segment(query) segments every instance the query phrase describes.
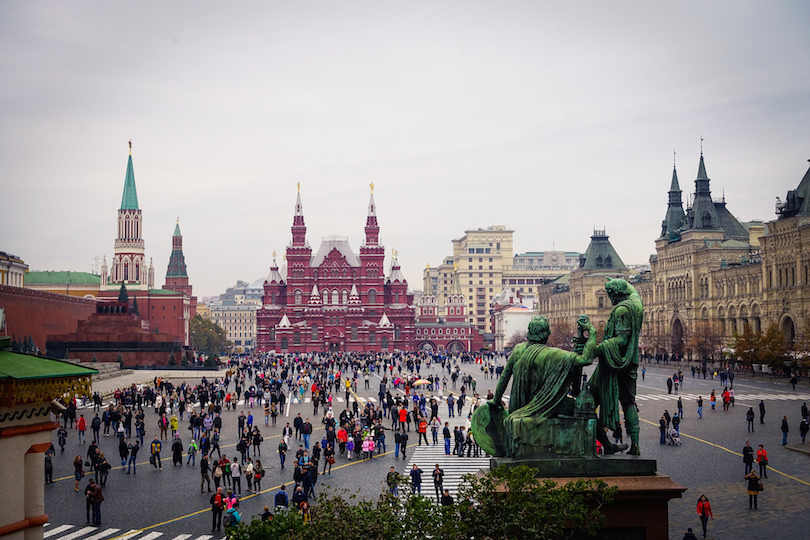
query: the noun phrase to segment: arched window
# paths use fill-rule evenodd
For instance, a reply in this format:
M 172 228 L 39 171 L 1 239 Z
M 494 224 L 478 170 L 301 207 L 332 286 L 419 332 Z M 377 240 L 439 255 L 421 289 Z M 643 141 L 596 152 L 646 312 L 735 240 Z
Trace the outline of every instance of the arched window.
M 339 302 L 339 291 L 336 289 L 332 291 L 332 304 L 337 305 Z
M 348 291 L 344 289 L 342 292 L 342 302 L 343 304 L 347 304 L 348 302 Z
M 323 290 L 322 293 L 322 301 L 324 305 L 327 305 L 329 300 L 329 291 L 327 290 Z
M 295 332 L 293 336 L 294 340 L 294 344 L 299 345 L 301 342 L 301 337 L 299 332 Z
M 377 301 L 377 293 L 375 289 L 370 289 L 368 293 L 368 300 L 370 304 L 375 304 Z
M 388 347 L 388 338 L 385 336 L 384 335 L 381 339 L 381 348 L 383 349 L 387 349 Z
M 374 330 L 370 330 L 369 333 L 369 343 L 376 343 L 376 333 Z
M 317 325 L 314 325 L 313 323 L 311 331 L 312 332 L 311 335 L 313 340 L 317 340 L 318 338 L 318 329 Z
M 295 304 L 300 305 L 302 304 L 302 292 L 300 289 L 296 289 L 294 293 L 294 298 Z
M 289 338 L 285 337 L 281 339 L 281 349 L 283 350 L 287 350 L 288 348 L 288 339 Z
M 358 328 L 356 324 L 353 324 L 351 327 L 351 339 L 356 340 L 358 337 Z

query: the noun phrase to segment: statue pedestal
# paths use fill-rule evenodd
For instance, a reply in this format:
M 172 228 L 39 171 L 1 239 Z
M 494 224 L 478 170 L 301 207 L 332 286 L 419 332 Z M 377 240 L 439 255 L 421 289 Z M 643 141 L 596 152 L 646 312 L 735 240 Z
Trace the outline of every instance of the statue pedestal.
M 626 540 L 668 540 L 668 503 L 670 499 L 681 498 L 686 489 L 667 476 L 656 472 L 656 461 L 622 456 L 611 456 L 604 458 L 573 458 L 567 457 L 520 460 L 493 457 L 490 461 L 492 468 L 502 465 L 510 467 L 525 465 L 539 470 L 538 477 L 559 484 L 565 484 L 580 478 L 603 480 L 609 487 L 616 487 L 618 491 L 612 503 L 602 507 L 601 511 L 605 516 L 605 528 L 597 534 L 596 538 L 622 538 Z

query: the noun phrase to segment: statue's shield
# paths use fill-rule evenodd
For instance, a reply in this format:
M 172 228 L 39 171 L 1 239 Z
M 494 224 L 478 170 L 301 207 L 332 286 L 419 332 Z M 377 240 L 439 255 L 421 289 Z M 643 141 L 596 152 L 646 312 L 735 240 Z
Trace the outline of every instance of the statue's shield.
M 478 407 L 474 412 L 471 419 L 471 429 L 476 442 L 487 454 L 497 457 L 503 457 L 507 455 L 507 446 L 506 442 L 507 438 L 504 422 L 508 415 L 504 408 L 498 406 L 492 401 L 488 401 L 483 405 Z

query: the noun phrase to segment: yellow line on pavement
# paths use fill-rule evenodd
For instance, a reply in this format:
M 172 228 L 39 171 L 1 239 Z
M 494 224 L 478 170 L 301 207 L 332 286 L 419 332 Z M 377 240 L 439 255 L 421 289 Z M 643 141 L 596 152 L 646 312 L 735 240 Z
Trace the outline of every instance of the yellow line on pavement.
M 727 452 L 737 456 L 742 457 L 742 454 L 725 447 L 700 438 L 695 436 L 689 435 L 681 431 L 680 436 L 692 439 Z M 806 485 L 810 486 L 810 482 L 805 481 L 774 468 L 769 465 L 767 470 L 775 472 L 785 477 Z M 660 424 L 641 418 L 640 420 L 651 425 L 658 427 Z

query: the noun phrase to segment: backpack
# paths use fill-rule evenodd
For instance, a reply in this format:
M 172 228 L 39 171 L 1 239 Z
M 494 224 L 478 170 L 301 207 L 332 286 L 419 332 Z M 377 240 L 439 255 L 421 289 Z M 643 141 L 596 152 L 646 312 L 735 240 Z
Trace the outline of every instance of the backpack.
M 231 511 L 227 511 L 223 517 L 223 525 L 226 529 L 227 528 L 231 527 L 233 523 L 233 519 L 232 518 L 233 512 Z

